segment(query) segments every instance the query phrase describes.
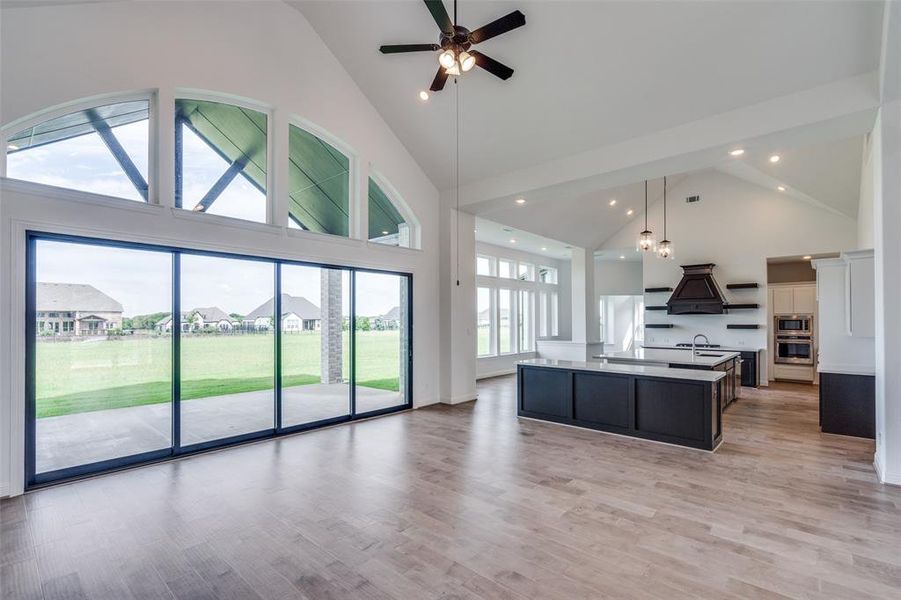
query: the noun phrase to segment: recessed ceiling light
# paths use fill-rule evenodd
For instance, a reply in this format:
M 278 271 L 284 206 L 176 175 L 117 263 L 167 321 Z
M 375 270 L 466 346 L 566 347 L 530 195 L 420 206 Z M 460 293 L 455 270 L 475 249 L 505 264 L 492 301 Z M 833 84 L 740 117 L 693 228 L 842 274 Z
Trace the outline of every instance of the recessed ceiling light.
M 812 258 L 812 256 L 810 255 L 806 255 L 802 257 L 804 261 L 805 260 L 811 260 Z
M 521 205 L 525 204 L 526 202 L 527 201 L 523 198 L 517 198 L 515 201 L 516 204 Z
M 786 190 L 785 186 L 779 185 L 778 187 L 777 185 L 777 190 L 781 192 L 787 191 Z
M 418 93 L 419 98 L 423 101 L 427 101 L 429 98 L 429 93 L 424 90 L 423 90 Z
M 511 244 L 515 244 L 516 243 L 516 239 L 511 238 L 509 241 Z
M 384 235 L 388 235 L 389 232 L 388 231 L 384 231 L 383 229 L 382 234 Z
M 745 151 L 744 149 L 739 148 L 731 151 L 729 153 L 731 156 L 735 157 L 743 155 Z
M 474 229 L 474 233 L 477 233 L 479 231 L 476 229 Z
M 769 157 L 769 162 L 771 163 L 775 163 L 779 162 L 781 157 L 777 154 L 774 154 Z
M 13 151 L 18 150 L 19 148 L 17 145 L 13 144 L 8 144 L 8 150 Z
M 609 202 L 609 206 L 615 206 L 617 202 L 616 199 L 611 199 Z
M 625 257 L 624 255 L 620 255 L 620 257 L 618 257 L 622 260 L 626 258 Z
M 626 213 L 628 217 L 629 216 L 632 216 L 634 213 L 634 209 L 630 209 L 632 208 L 628 209 Z
M 545 247 L 541 247 L 542 252 L 543 251 L 547 251 L 547 248 Z

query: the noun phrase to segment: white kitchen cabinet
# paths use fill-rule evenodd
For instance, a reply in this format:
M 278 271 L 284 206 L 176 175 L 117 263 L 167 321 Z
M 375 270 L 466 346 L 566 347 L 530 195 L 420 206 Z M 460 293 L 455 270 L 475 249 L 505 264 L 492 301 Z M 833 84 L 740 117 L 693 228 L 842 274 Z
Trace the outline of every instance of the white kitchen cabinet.
M 794 312 L 793 307 L 794 303 L 793 294 L 793 288 L 789 287 L 772 287 L 773 297 L 773 312 L 775 315 L 784 314 L 791 314 Z
M 847 265 L 846 305 L 845 303 L 847 334 L 853 337 L 875 337 L 875 281 L 874 258 L 872 250 L 863 251 L 845 252 L 842 256 Z
M 792 288 L 793 307 L 792 314 L 816 314 L 816 288 L 812 285 L 808 286 L 799 286 Z
M 795 285 L 791 285 L 772 287 L 772 303 L 774 315 L 793 314 L 814 314 L 816 311 L 816 287 L 811 284 Z

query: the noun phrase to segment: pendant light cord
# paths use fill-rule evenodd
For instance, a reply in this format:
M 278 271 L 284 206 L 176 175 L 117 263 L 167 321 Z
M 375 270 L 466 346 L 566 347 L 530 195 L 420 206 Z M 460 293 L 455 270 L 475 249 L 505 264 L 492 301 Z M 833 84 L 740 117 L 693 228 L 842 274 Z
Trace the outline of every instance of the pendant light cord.
M 664 230 L 663 235 L 664 241 L 667 241 L 666 226 L 666 176 L 664 176 L 664 181 L 663 206 L 664 226 Z
M 649 230 L 648 229 L 648 182 L 646 179 L 645 184 L 645 231 Z
M 459 176 L 460 146 L 460 113 L 459 90 L 457 77 L 455 75 L 454 79 L 455 101 L 455 108 L 456 116 L 455 123 L 456 143 L 455 166 L 456 211 L 456 286 L 460 286 L 459 272 L 460 258 L 460 180 Z M 455 4 L 455 13 L 456 11 L 456 2 Z

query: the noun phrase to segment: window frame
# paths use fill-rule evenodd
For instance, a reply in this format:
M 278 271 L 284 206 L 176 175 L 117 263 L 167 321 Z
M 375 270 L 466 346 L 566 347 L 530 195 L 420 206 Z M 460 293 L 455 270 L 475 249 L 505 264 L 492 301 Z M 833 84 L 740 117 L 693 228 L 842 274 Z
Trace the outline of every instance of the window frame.
M 265 193 L 266 217 L 264 221 L 252 221 L 226 215 L 204 213 L 202 217 L 211 217 L 228 220 L 237 223 L 242 223 L 276 225 L 275 203 L 276 167 L 274 148 L 274 106 L 252 99 L 229 94 L 192 88 L 176 88 L 171 99 L 171 113 L 173 120 L 169 125 L 172 131 L 173 143 L 172 164 L 167 166 L 160 163 L 160 169 L 171 168 L 174 177 L 178 170 L 178 159 L 175 147 L 175 106 L 178 100 L 189 100 L 225 104 L 263 113 L 267 118 L 266 139 L 266 189 Z M 187 214 L 194 214 L 193 210 L 177 205 L 177 185 L 173 179 L 173 189 L 172 208 Z M 287 137 L 287 131 L 283 134 Z
M 286 152 L 284 168 L 286 187 L 283 194 L 285 198 L 283 214 L 275 215 L 275 221 L 281 222 L 284 216 L 284 228 L 308 234 L 322 235 L 340 239 L 354 239 L 358 220 L 360 221 L 362 196 L 361 183 L 361 162 L 358 152 L 344 140 L 312 122 L 296 114 L 291 114 L 288 118 L 285 132 L 287 152 Z M 296 127 L 324 141 L 342 153 L 348 160 L 348 236 L 318 232 L 290 227 L 290 203 L 288 199 L 290 188 L 288 181 L 290 158 L 290 126 Z M 365 224 L 359 224 L 361 234 L 365 231 L 368 224 L 368 218 Z
M 269 439 L 308 430 L 411 409 L 413 405 L 414 338 L 413 333 L 414 282 L 412 273 L 382 269 L 325 263 L 287 258 L 218 251 L 184 246 L 166 245 L 26 229 L 25 236 L 25 490 L 99 473 L 109 472 L 137 465 L 169 460 L 216 448 L 228 447 L 262 439 Z M 83 244 L 94 246 L 154 251 L 168 253 L 172 256 L 172 357 L 171 370 L 172 392 L 171 400 L 173 433 L 170 447 L 42 473 L 36 473 L 36 348 L 38 327 L 36 305 L 36 244 L 39 240 Z M 357 273 L 389 274 L 406 279 L 407 291 L 406 331 L 407 335 L 407 348 L 404 404 L 363 413 L 356 413 L 356 349 L 355 334 L 350 335 L 350 390 L 349 395 L 350 413 L 344 416 L 284 427 L 281 418 L 281 371 L 282 367 L 281 320 L 281 265 L 294 265 L 348 271 L 350 279 L 350 323 L 356 319 L 355 280 Z M 275 272 L 274 309 L 276 315 L 274 364 L 273 369 L 276 415 L 273 428 L 189 445 L 181 445 L 180 434 L 181 409 L 180 378 L 181 285 L 180 260 L 182 255 L 198 255 L 272 263 Z
M 391 183 L 371 162 L 366 174 L 366 193 L 360 192 L 358 200 L 358 210 L 360 215 L 366 214 L 365 224 L 360 217 L 360 238 L 364 240 L 369 244 L 373 244 L 380 247 L 413 249 L 417 250 L 421 249 L 421 228 L 420 223 L 415 214 L 398 190 Z M 404 223 L 408 225 L 410 242 L 409 246 L 393 246 L 376 242 L 369 239 L 368 229 L 369 219 L 368 194 L 368 184 L 370 179 L 377 185 L 404 219 Z M 362 206 L 365 201 L 365 210 Z
M 160 204 L 160 193 L 158 181 L 159 145 L 158 129 L 159 115 L 159 97 L 158 90 L 147 88 L 130 91 L 96 95 L 53 106 L 12 121 L 0 127 L 0 177 L 78 194 L 89 194 L 118 201 L 136 202 L 130 199 L 99 193 L 8 177 L 7 169 L 7 150 L 9 137 L 17 132 L 72 113 L 106 105 L 138 101 L 148 101 L 148 171 L 147 176 L 148 194 L 146 202 L 137 202 L 137 204 L 156 205 Z

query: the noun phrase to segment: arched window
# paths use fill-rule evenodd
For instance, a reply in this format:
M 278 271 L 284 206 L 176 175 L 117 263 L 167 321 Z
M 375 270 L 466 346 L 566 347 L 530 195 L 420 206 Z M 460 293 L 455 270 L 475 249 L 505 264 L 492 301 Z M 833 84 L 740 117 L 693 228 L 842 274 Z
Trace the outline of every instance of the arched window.
M 188 99 L 177 99 L 175 107 L 175 205 L 180 208 L 258 222 L 267 222 L 267 115 L 259 111 L 226 103 Z
M 143 99 L 88 107 L 41 122 L 16 132 L 7 138 L 7 177 L 66 188 L 146 202 L 148 197 L 149 100 Z
M 348 237 L 349 233 L 349 199 L 350 159 L 336 148 L 313 134 L 298 126 L 289 125 L 289 227 Z
M 415 225 L 412 218 L 403 214 L 409 212 L 403 207 L 398 205 L 386 192 L 387 183 L 380 184 L 371 176 L 368 182 L 368 211 L 369 215 L 368 238 L 370 242 L 410 248 L 416 247 L 415 232 Z

